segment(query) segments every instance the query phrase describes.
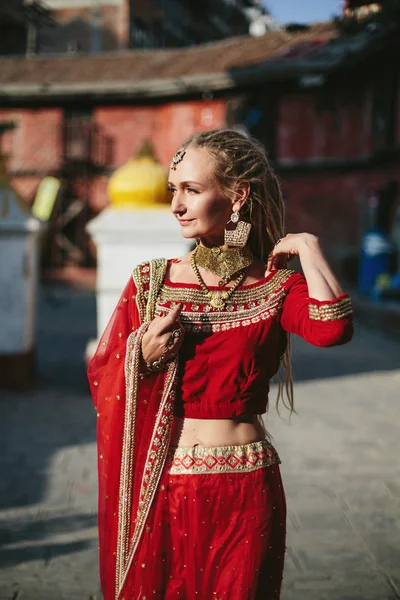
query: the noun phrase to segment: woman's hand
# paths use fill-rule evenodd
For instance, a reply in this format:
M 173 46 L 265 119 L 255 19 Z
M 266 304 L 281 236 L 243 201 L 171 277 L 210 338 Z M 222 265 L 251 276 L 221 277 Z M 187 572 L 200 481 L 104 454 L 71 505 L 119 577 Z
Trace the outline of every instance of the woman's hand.
M 177 354 L 182 343 L 184 334 L 184 329 L 180 322 L 180 314 L 183 306 L 179 304 L 170 311 L 170 313 L 163 317 L 156 316 L 150 324 L 147 331 L 144 335 L 142 341 L 142 354 L 143 358 L 146 363 L 151 363 L 158 360 L 163 353 L 167 359 Z M 180 334 L 173 332 L 180 331 Z
M 319 243 L 319 239 L 314 235 L 307 233 L 299 233 L 297 234 L 288 234 L 283 238 L 282 238 L 275 244 L 274 248 L 270 254 L 268 262 L 268 269 L 270 270 L 283 267 L 295 256 L 299 256 L 301 261 L 302 254 L 308 252 L 317 253 L 321 253 L 321 249 Z
M 299 256 L 300 261 L 307 284 L 310 297 L 322 301 L 331 300 L 343 294 L 343 289 L 333 273 L 322 251 L 317 237 L 308 233 L 300 233 L 298 234 L 289 234 L 277 242 L 268 260 L 268 266 L 269 270 L 285 267 L 288 261 L 294 256 Z

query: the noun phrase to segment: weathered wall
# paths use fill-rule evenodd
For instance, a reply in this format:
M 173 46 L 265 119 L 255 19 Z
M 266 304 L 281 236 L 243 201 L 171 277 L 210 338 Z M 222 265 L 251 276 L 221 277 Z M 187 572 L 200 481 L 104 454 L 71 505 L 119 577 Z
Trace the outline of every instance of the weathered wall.
M 41 179 L 46 175 L 56 173 L 61 165 L 62 140 L 61 129 L 63 118 L 63 110 L 57 108 L 41 109 L 22 109 L 0 109 L 0 121 L 11 121 L 15 123 L 15 129 L 6 132 L 3 137 L 2 151 L 9 155 L 8 169 L 13 176 L 13 183 L 21 194 L 27 201 L 31 202 Z
M 167 166 L 180 143 L 193 132 L 223 126 L 226 119 L 226 109 L 225 102 L 218 100 L 169 103 L 153 107 L 123 106 L 119 107 L 99 106 L 92 111 L 94 120 L 105 134 L 111 138 L 113 147 L 112 160 L 108 167 L 112 171 L 120 166 L 137 153 L 146 139 L 151 141 L 158 159 Z M 62 126 L 64 119 L 64 110 L 60 108 L 40 109 L 36 110 L 23 108 L 12 110 L 0 109 L 0 121 L 14 121 L 16 128 L 6 133 L 3 139 L 3 151 L 10 155 L 8 168 L 13 177 L 13 183 L 28 202 L 32 201 L 40 181 L 45 175 L 57 174 L 62 165 Z M 105 174 L 94 177 L 91 188 L 91 205 L 94 210 L 100 210 L 108 204 L 106 192 L 108 178 Z
M 49 2 L 52 16 L 57 24 L 54 28 L 41 28 L 38 38 L 39 53 L 50 53 L 65 52 L 68 48 L 72 49 L 75 43 L 75 49 L 85 52 L 96 51 L 108 51 L 129 48 L 129 5 L 128 0 L 122 0 L 118 3 L 112 2 L 108 5 L 102 2 L 99 15 L 97 19 L 94 10 L 95 4 L 85 1 L 79 2 L 72 8 L 59 7 L 56 0 Z
M 278 108 L 277 155 L 281 164 L 289 165 L 301 162 L 314 163 L 323 160 L 346 160 L 366 157 L 369 153 L 370 131 L 370 104 L 367 90 L 358 91 L 352 98 L 338 97 L 329 105 L 329 100 L 320 97 L 321 92 L 317 90 L 288 95 L 281 97 Z
M 373 192 L 392 178 L 399 179 L 399 160 L 392 157 L 384 158 L 377 162 L 372 158 L 374 148 L 382 142 L 373 135 L 372 121 L 374 89 L 366 84 L 355 87 L 352 93 L 343 85 L 345 91 L 333 99 L 325 92 L 321 96 L 321 90 L 307 90 L 280 94 L 275 115 L 272 125 L 275 131 L 277 164 L 287 202 L 287 230 L 292 231 L 310 231 L 320 236 L 330 254 L 339 258 L 358 251 L 360 234 L 362 230 L 367 201 Z M 136 154 L 145 140 L 151 140 L 158 159 L 166 166 L 182 141 L 193 132 L 223 126 L 227 123 L 227 102 L 223 98 L 218 100 L 177 102 L 148 106 L 113 106 L 99 105 L 93 109 L 93 118 L 105 134 L 111 138 L 113 146 L 112 159 L 108 167 L 110 173 Z M 11 120 L 16 121 L 17 129 L 4 135 L 4 150 L 12 155 L 9 164 L 15 185 L 28 201 L 32 200 L 41 178 L 47 174 L 57 174 L 62 162 L 62 148 L 61 127 L 64 117 L 63 108 L 0 110 L 0 121 Z M 108 205 L 106 190 L 109 176 L 105 173 L 95 177 L 91 183 L 90 204 L 96 212 Z M 397 144 L 400 140 L 400 103 L 397 107 L 398 117 L 395 127 Z

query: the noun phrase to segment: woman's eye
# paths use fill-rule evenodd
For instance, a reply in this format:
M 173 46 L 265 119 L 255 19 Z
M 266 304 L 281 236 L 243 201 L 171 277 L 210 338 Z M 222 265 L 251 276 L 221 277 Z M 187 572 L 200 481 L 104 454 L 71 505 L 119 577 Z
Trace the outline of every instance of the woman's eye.
M 188 192 L 193 193 L 198 193 L 198 191 L 192 188 L 187 188 Z

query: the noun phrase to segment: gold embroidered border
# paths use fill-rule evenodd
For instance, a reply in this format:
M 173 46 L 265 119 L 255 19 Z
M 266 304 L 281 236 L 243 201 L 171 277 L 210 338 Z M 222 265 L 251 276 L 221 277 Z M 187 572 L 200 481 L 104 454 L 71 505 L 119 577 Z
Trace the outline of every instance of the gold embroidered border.
M 145 322 L 146 308 L 146 303 L 144 285 L 143 281 L 142 276 L 144 272 L 150 271 L 150 267 L 148 262 L 139 265 L 135 268 L 132 274 L 133 279 L 137 290 L 136 297 L 136 302 L 141 322 Z
M 149 295 L 148 295 L 146 311 L 146 319 L 149 323 L 154 317 L 154 314 L 156 303 L 157 298 L 159 295 L 166 271 L 167 263 L 165 259 L 161 258 L 162 259 L 155 259 L 151 261 L 150 266 Z
M 204 447 L 203 446 L 170 448 L 169 453 L 170 466 L 169 471 L 170 475 L 197 474 L 240 473 L 249 472 L 277 464 L 281 462 L 278 454 L 275 448 L 266 440 L 262 440 L 257 442 L 236 446 Z
M 116 600 L 117 600 L 122 589 L 142 533 L 167 455 L 173 418 L 173 398 L 175 394 L 173 388 L 176 384 L 177 358 L 169 364 L 164 382 L 163 392 L 149 449 L 140 490 L 140 496 L 135 528 L 131 542 L 129 537 L 132 501 L 133 467 L 136 413 L 139 387 L 139 364 L 142 338 L 147 328 L 147 323 L 154 318 L 155 302 L 162 284 L 166 268 L 166 260 L 157 258 L 149 263 L 142 263 L 133 271 L 133 278 L 138 291 L 136 299 L 141 320 L 147 319 L 138 330 L 129 336 L 127 344 L 127 356 L 125 366 L 126 388 L 126 402 L 122 451 L 118 521 L 118 530 L 116 574 Z
M 234 293 L 227 308 L 228 312 L 236 310 L 234 305 L 242 306 L 243 311 L 245 305 L 254 302 L 260 302 L 279 289 L 289 278 L 295 271 L 287 269 L 277 270 L 271 279 L 264 284 L 248 289 L 237 289 Z M 162 304 L 169 302 L 186 302 L 196 305 L 204 305 L 209 306 L 209 301 L 202 289 L 181 287 L 172 287 L 164 283 L 160 295 L 159 302 Z
M 123 587 L 141 537 L 159 481 L 167 457 L 173 420 L 173 411 L 178 361 L 176 357 L 168 366 L 163 392 L 146 460 L 146 463 L 142 480 L 139 498 L 139 508 L 137 514 L 134 532 L 132 538 L 124 574 L 120 581 L 120 585 L 117 594 L 117 598 Z
M 137 291 L 136 300 L 140 316 L 141 322 L 150 321 L 154 318 L 155 304 L 163 282 L 167 266 L 167 261 L 163 258 L 158 258 L 151 261 L 144 262 L 138 265 L 134 270 L 132 275 Z
M 318 305 L 310 303 L 309 306 L 309 315 L 310 319 L 324 322 L 342 319 L 346 318 L 352 315 L 353 310 L 351 300 L 350 298 L 346 297 L 334 303 Z
M 138 330 L 129 336 L 127 342 L 125 366 L 126 396 L 122 450 L 119 493 L 118 520 L 118 532 L 116 554 L 116 598 L 124 575 L 129 549 L 129 528 L 131 513 L 134 448 L 138 393 L 138 380 L 141 340 L 148 326 L 144 323 Z
M 243 326 L 248 326 L 254 323 L 274 317 L 279 311 L 281 307 L 281 302 L 286 293 L 285 289 L 282 287 L 259 305 L 257 305 L 253 308 L 241 310 L 234 313 L 220 312 L 206 313 L 186 312 L 182 312 L 180 318 L 185 330 L 195 332 L 213 332 L 224 331 Z M 157 305 L 156 310 L 156 314 L 162 314 L 170 311 L 170 308 Z

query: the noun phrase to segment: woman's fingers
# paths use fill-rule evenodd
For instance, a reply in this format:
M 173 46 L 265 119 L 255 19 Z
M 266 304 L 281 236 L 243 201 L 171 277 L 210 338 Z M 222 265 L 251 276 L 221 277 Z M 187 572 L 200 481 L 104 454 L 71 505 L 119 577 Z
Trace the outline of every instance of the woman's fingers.
M 148 329 L 143 338 L 142 345 L 142 352 L 146 362 L 150 362 L 159 358 L 163 353 L 165 357 L 169 358 L 177 354 L 182 343 L 184 335 L 184 330 L 183 326 L 180 322 L 179 317 L 183 307 L 182 305 L 177 305 L 169 312 L 164 316 L 155 316 L 149 325 Z
M 166 334 L 164 339 L 165 343 L 165 347 L 168 349 L 173 349 L 180 341 L 180 340 L 184 333 L 183 328 L 179 327 L 178 327 L 173 330 L 173 331 Z
M 288 253 L 284 252 L 278 252 L 274 251 L 269 254 L 267 264 L 268 270 L 284 268 L 288 265 L 287 264 L 295 255 L 289 252 Z
M 268 257 L 267 266 L 268 271 L 272 271 L 274 269 L 274 265 L 275 259 L 272 253 L 270 253 Z
M 176 343 L 177 338 L 184 333 L 183 325 L 181 325 L 179 317 L 183 307 L 182 305 L 178 305 L 162 316 L 156 316 L 150 324 L 148 331 L 154 339 L 158 340 L 159 344 L 165 347 L 168 341 L 171 337 L 171 333 L 174 333 L 174 342 Z
M 169 314 L 166 318 L 168 319 L 169 318 L 173 320 L 171 321 L 176 321 L 182 311 L 183 307 L 183 305 L 182 304 L 178 304 L 173 308 L 172 308 Z
M 176 305 L 169 313 L 160 320 L 160 324 L 161 326 L 160 331 L 161 333 L 175 328 L 174 325 L 179 322 L 179 317 L 183 307 L 181 304 Z

